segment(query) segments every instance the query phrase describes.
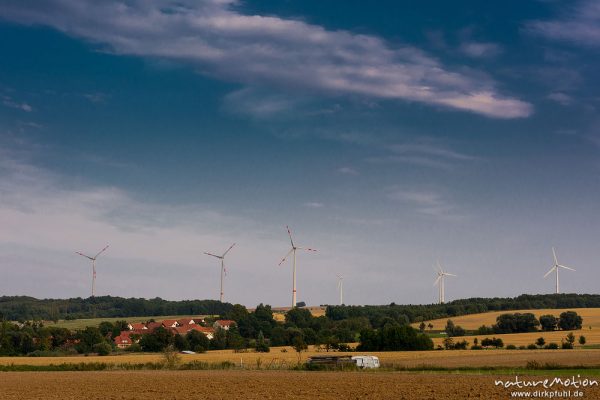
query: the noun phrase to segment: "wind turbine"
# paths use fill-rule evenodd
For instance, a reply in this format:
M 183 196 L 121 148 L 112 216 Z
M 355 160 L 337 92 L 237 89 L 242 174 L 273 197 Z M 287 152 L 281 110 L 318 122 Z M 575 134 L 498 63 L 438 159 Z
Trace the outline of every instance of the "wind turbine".
M 343 305 L 343 276 L 339 275 L 335 274 L 338 278 L 338 287 L 340 298 L 340 305 Z
M 236 243 L 233 243 L 221 256 L 206 252 L 204 252 L 204 254 L 215 257 L 221 260 L 221 270 L 220 291 L 220 301 L 223 302 L 223 297 L 224 293 L 223 288 L 223 283 L 224 273 L 226 273 L 224 263 L 224 259 L 226 254 L 234 247 Z
M 109 246 L 110 245 L 106 245 L 103 249 L 98 252 L 95 256 L 91 257 L 87 255 L 80 252 L 75 253 L 79 255 L 87 258 L 92 261 L 92 270 L 93 274 L 92 285 L 92 292 L 91 296 L 94 297 L 95 295 L 95 290 L 96 270 L 95 265 L 97 257 L 106 250 Z
M 296 301 L 296 292 L 297 294 L 296 287 L 296 250 L 304 250 L 309 251 L 316 252 L 317 250 L 310 248 L 305 248 L 296 246 L 293 241 L 291 232 L 289 226 L 286 226 L 290 240 L 291 246 L 290 250 L 283 259 L 279 262 L 279 266 L 285 261 L 290 254 L 293 254 L 293 279 L 292 302 L 292 308 L 296 307 L 297 302 Z
M 435 270 L 437 274 L 437 278 L 434 283 L 433 286 L 438 285 L 439 295 L 439 304 L 443 304 L 445 301 L 445 294 L 444 281 L 446 276 L 454 276 L 454 277 L 458 276 L 444 271 L 441 266 L 438 260 L 437 262 L 437 270 L 433 269 Z
M 556 254 L 555 249 L 553 246 L 552 249 L 554 260 L 554 265 L 544 276 L 545 279 L 551 272 L 556 271 L 556 294 L 559 294 L 559 278 L 558 274 L 559 268 L 562 268 L 573 271 L 577 271 L 575 269 L 562 265 L 559 264 L 557 258 Z

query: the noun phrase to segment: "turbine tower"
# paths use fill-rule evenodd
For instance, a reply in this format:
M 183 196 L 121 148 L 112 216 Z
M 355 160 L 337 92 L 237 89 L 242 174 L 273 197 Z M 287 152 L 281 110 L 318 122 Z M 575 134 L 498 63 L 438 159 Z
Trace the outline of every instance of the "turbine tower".
M 444 271 L 438 260 L 437 265 L 437 270 L 434 268 L 437 274 L 437 278 L 434 283 L 433 286 L 438 285 L 439 295 L 439 304 L 443 304 L 445 301 L 445 289 L 444 285 L 445 277 L 448 276 L 454 276 L 454 277 L 458 276 Z
M 204 252 L 204 254 L 215 257 L 221 260 L 221 269 L 220 290 L 220 302 L 223 302 L 223 298 L 224 294 L 223 285 L 224 273 L 226 273 L 224 262 L 225 255 L 234 247 L 236 243 L 233 243 L 221 256 L 206 252 Z
M 87 255 L 80 252 L 76 252 L 76 254 L 87 258 L 92 261 L 92 270 L 93 274 L 92 283 L 92 290 L 91 297 L 95 297 L 95 287 L 96 273 L 96 269 L 95 265 L 97 257 L 106 250 L 109 246 L 110 245 L 106 245 L 103 249 L 99 251 L 96 255 L 92 257 Z
M 286 226 L 290 240 L 291 245 L 291 249 L 279 263 L 279 266 L 285 261 L 290 254 L 293 254 L 293 275 L 292 304 L 292 308 L 296 307 L 297 302 L 296 301 L 296 293 L 297 295 L 296 286 L 296 250 L 304 250 L 314 252 L 318 251 L 311 248 L 305 248 L 296 246 L 293 241 L 291 232 L 289 226 Z
M 339 275 L 335 275 L 338 277 L 338 287 L 340 298 L 340 305 L 343 305 L 343 276 Z
M 556 254 L 555 249 L 553 246 L 552 249 L 554 260 L 554 264 L 552 268 L 544 275 L 544 279 L 545 278 L 554 271 L 556 272 L 556 294 L 559 294 L 559 278 L 558 274 L 559 268 L 563 268 L 568 270 L 575 271 L 575 269 L 562 265 L 559 264 L 557 258 Z

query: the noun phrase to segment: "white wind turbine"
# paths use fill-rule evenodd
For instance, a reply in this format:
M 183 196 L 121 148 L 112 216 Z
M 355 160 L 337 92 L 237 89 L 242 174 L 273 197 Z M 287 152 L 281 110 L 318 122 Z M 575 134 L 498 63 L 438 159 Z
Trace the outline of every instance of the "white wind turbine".
M 223 290 L 223 281 L 225 270 L 224 259 L 226 254 L 234 247 L 236 243 L 233 243 L 221 256 L 206 252 L 204 252 L 204 254 L 215 257 L 221 260 L 221 269 L 220 290 L 220 301 L 223 302 L 224 291 Z
M 284 258 L 280 261 L 279 266 L 285 261 L 290 254 L 293 254 L 293 279 L 292 302 L 292 308 L 296 307 L 297 302 L 296 301 L 296 295 L 297 291 L 296 290 L 296 250 L 304 250 L 309 251 L 316 252 L 317 250 L 310 248 L 305 248 L 296 246 L 293 241 L 289 226 L 286 226 L 290 240 L 291 248 Z
M 554 260 L 554 264 L 552 268 L 544 275 L 544 279 L 545 278 L 551 273 L 554 271 L 556 272 L 556 294 L 560 293 L 559 292 L 559 278 L 558 274 L 559 268 L 563 268 L 568 270 L 575 271 L 575 269 L 562 265 L 559 264 L 557 258 L 556 254 L 555 249 L 553 246 L 552 249 Z
M 336 275 L 338 279 L 338 284 L 337 286 L 339 291 L 340 301 L 340 305 L 343 305 L 343 276 L 339 275 L 336 274 Z
M 445 289 L 444 285 L 445 277 L 447 276 L 451 276 L 455 277 L 458 276 L 444 271 L 441 266 L 439 261 L 437 261 L 437 270 L 433 269 L 435 270 L 437 274 L 437 278 L 434 283 L 433 286 L 438 285 L 439 295 L 439 304 L 443 304 L 445 301 Z
M 80 252 L 76 252 L 76 254 L 80 255 L 87 258 L 92 261 L 92 270 L 93 274 L 92 283 L 92 292 L 91 296 L 94 297 L 95 295 L 95 287 L 96 273 L 96 269 L 95 265 L 97 257 L 106 250 L 109 246 L 110 245 L 106 245 L 103 249 L 99 251 L 96 255 L 92 257 L 87 255 Z

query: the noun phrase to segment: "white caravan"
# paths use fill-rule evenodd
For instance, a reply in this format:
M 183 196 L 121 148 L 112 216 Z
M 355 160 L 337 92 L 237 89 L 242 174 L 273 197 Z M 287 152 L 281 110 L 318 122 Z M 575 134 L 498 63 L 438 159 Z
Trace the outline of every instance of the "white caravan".
M 379 358 L 376 356 L 353 356 L 352 359 L 356 366 L 360 368 L 379 368 L 380 366 Z

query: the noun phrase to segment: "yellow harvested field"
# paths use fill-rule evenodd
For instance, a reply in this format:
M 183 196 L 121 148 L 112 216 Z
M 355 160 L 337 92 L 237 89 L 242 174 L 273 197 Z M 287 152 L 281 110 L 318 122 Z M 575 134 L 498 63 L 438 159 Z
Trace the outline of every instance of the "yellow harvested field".
M 478 398 L 493 400 L 510 398 L 511 390 L 495 385 L 496 380 L 511 381 L 515 376 L 429 374 L 382 372 L 378 373 L 360 372 L 314 372 L 280 371 L 109 371 L 105 372 L 36 372 L 0 373 L 0 396 L 3 400 L 38 399 L 159 399 L 188 399 L 192 398 L 221 399 L 357 399 L 435 400 Z M 585 398 L 600 398 L 600 387 L 595 386 L 581 389 Z M 525 377 L 524 379 L 538 381 L 544 377 Z
M 475 337 L 480 341 L 485 338 L 493 338 L 491 337 L 501 338 L 506 346 L 511 344 L 517 346 L 526 346 L 535 342 L 538 338 L 543 337 L 546 343 L 554 342 L 560 346 L 561 340 L 565 338 L 568 333 L 573 332 L 577 339 L 581 335 L 585 336 L 586 340 L 586 345 L 596 345 L 600 344 L 600 329 L 590 330 L 561 331 L 545 332 L 540 331 L 526 333 L 508 334 L 472 335 L 474 336 L 454 337 L 454 342 L 466 340 L 471 346 L 474 342 Z M 435 346 L 444 344 L 443 343 L 444 338 L 432 338 Z M 579 347 L 577 340 L 575 343 L 575 348 Z
M 538 318 L 542 315 L 550 314 L 558 317 L 562 312 L 569 311 L 574 311 L 583 318 L 583 323 L 584 331 L 588 331 L 591 325 L 593 331 L 597 329 L 600 330 L 600 308 L 574 308 L 570 309 L 547 309 L 525 310 L 513 310 L 475 314 L 425 321 L 426 324 L 431 323 L 434 330 L 444 330 L 448 319 L 452 319 L 455 325 L 459 325 L 465 329 L 470 330 L 476 329 L 483 325 L 490 326 L 496 323 L 496 319 L 499 315 L 509 313 L 533 313 Z M 418 329 L 419 323 L 413 323 L 412 326 Z
M 527 361 L 537 361 L 541 363 L 556 363 L 564 365 L 600 365 L 600 349 L 550 350 L 485 350 L 475 351 L 469 350 L 401 352 L 375 352 L 331 353 L 317 352 L 312 349 L 302 353 L 302 361 L 306 361 L 308 356 L 329 354 L 340 355 L 377 355 L 384 366 L 418 367 L 423 365 L 452 368 L 461 367 L 503 366 L 510 367 L 524 367 Z M 298 361 L 297 353 L 290 348 L 285 352 L 281 352 L 281 348 L 272 348 L 271 353 L 235 353 L 230 350 L 210 351 L 204 354 L 186 355 L 181 355 L 181 361 L 185 363 L 195 361 L 199 361 L 211 363 L 231 362 L 246 369 L 265 368 L 284 368 L 295 365 Z M 112 364 L 157 362 L 162 360 L 162 354 L 123 354 L 125 355 L 105 356 L 43 357 L 0 357 L 0 365 L 43 365 L 67 363 L 94 362 L 102 362 Z

